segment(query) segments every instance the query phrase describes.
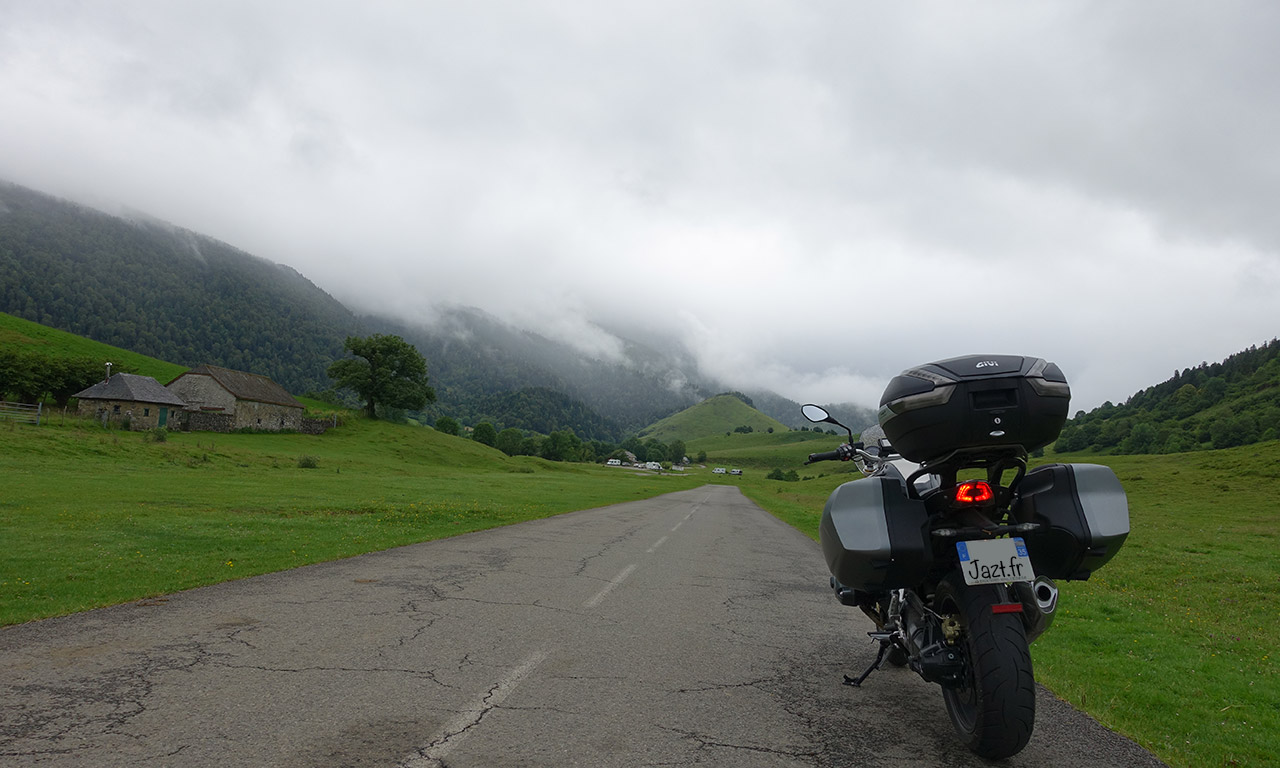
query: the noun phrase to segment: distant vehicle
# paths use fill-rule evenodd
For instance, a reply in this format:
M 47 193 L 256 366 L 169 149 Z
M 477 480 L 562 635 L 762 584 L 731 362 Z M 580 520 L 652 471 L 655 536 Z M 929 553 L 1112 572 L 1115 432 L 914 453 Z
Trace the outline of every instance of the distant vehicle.
M 649 461 L 644 465 L 646 469 L 651 470 L 660 470 L 662 465 L 658 462 Z
M 732 469 L 730 472 L 731 475 L 742 475 L 743 471 L 740 469 Z
M 726 469 L 722 467 L 717 467 L 713 469 L 713 474 L 726 474 Z
M 621 460 L 616 458 L 611 459 L 607 460 L 606 465 L 611 466 L 621 466 Z

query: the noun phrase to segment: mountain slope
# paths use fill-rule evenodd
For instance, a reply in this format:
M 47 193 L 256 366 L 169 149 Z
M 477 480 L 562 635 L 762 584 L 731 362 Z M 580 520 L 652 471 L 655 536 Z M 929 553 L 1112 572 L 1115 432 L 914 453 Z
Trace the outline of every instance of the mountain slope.
M 291 268 L 265 261 L 221 242 L 144 217 L 121 218 L 0 181 L 0 311 L 114 346 L 187 366 L 208 363 L 267 375 L 295 393 L 328 389 L 327 365 L 341 356 L 344 338 L 378 331 L 402 336 L 422 352 L 439 401 L 422 414 L 427 421 L 446 414 L 468 425 L 491 416 L 492 404 L 481 402 L 499 394 L 532 388 L 553 389 L 584 405 L 567 410 L 600 415 L 568 426 L 583 434 L 635 429 L 691 404 L 713 389 L 702 384 L 689 356 L 659 351 L 623 338 L 622 360 L 598 360 L 568 345 L 508 325 L 476 309 L 447 308 L 432 326 L 412 326 L 390 319 L 359 317 Z
M 250 255 L 219 241 L 157 222 L 116 217 L 12 185 L 0 184 L 0 311 L 152 357 L 170 360 L 188 366 L 210 363 L 267 375 L 294 392 L 328 386 L 324 367 L 342 354 L 342 339 L 360 329 L 354 314 L 292 269 Z
M 549 436 L 552 432 L 570 429 L 581 439 L 615 443 L 621 440 L 623 431 L 619 424 L 601 416 L 585 404 L 553 389 L 541 388 L 526 388 L 488 396 L 475 401 L 476 423 L 487 420 L 498 429 L 514 428 Z
M 710 385 L 700 380 L 692 360 L 662 353 L 638 342 L 623 339 L 623 360 L 591 358 L 568 345 L 507 324 L 479 309 L 456 307 L 445 311 L 433 326 L 407 326 L 387 319 L 363 318 L 368 327 L 401 335 L 426 356 L 438 402 L 424 411 L 429 418 L 447 414 L 469 424 L 485 416 L 479 400 L 501 393 L 528 388 L 552 389 L 566 394 L 617 425 L 621 431 L 633 431 L 703 399 Z

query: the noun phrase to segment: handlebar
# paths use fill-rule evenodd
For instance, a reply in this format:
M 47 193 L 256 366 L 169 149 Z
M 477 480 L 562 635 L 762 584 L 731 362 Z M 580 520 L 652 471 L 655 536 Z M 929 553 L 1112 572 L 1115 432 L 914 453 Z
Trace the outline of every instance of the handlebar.
M 815 453 L 810 454 L 807 461 L 804 463 L 807 465 L 821 461 L 836 460 L 842 459 L 842 454 L 839 450 L 827 452 Z
M 865 449 L 864 444 L 860 443 L 845 444 L 835 451 L 823 452 L 810 454 L 805 464 L 806 466 L 820 461 L 837 460 L 847 461 L 854 460 L 870 463 L 873 467 L 882 464 L 889 459 L 890 452 L 883 452 L 878 448 L 873 447 L 874 453 Z

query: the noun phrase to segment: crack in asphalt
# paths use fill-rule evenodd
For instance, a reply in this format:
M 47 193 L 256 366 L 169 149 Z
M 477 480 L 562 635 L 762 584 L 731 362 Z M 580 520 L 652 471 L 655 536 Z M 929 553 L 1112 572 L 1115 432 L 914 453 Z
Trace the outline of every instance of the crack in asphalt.
M 698 751 L 708 751 L 712 749 L 725 749 L 800 759 L 813 759 L 822 754 L 820 750 L 786 750 L 756 745 L 742 744 L 715 740 L 711 737 L 692 731 L 675 728 L 659 726 L 661 730 L 676 734 L 688 741 L 696 742 Z
M 535 652 L 505 677 L 490 687 L 474 707 L 461 711 L 446 724 L 439 736 L 400 764 L 400 768 L 438 768 L 445 765 L 443 760 L 471 730 L 476 727 L 509 696 L 512 691 L 539 665 L 548 657 L 549 651 L 540 650 Z

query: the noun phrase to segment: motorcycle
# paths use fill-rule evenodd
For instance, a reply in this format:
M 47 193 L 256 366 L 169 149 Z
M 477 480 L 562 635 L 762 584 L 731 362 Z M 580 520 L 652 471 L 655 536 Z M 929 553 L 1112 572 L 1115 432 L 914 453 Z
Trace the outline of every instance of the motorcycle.
M 807 420 L 843 427 L 850 439 L 835 451 L 811 454 L 806 464 L 829 460 L 854 461 L 865 477 L 840 485 L 827 500 L 818 532 L 835 595 L 842 604 L 859 608 L 875 624 L 868 636 L 880 645 L 875 659 L 861 675 L 844 682 L 860 687 L 886 660 L 940 686 L 952 724 L 970 750 L 986 758 L 999 759 L 1019 753 L 1031 738 L 1035 714 L 1035 685 L 1029 644 L 1050 627 L 1060 598 L 1056 580 L 1083 580 L 1115 556 L 1129 533 L 1128 503 L 1117 476 L 1107 467 L 1090 464 L 1049 464 L 1028 470 L 1029 453 L 1054 441 L 1066 420 L 1071 390 L 1059 367 L 1040 358 L 990 355 L 952 358 L 909 369 L 893 379 L 882 396 L 877 426 L 863 431 L 856 443 L 851 429 L 814 404 L 801 406 Z

